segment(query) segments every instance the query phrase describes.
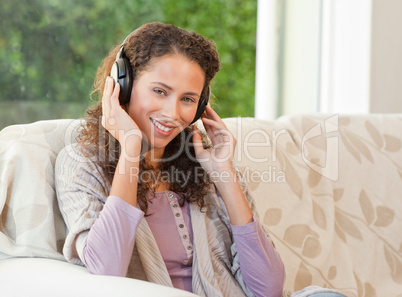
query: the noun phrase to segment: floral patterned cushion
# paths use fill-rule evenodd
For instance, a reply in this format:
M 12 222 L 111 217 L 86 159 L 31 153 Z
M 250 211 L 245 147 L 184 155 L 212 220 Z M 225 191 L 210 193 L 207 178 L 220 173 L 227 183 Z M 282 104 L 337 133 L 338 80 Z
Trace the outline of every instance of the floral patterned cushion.
M 238 142 L 235 154 L 238 165 L 254 195 L 262 222 L 268 228 L 285 264 L 287 275 L 285 287 L 294 292 L 312 284 L 339 290 L 350 296 L 402 296 L 402 115 L 322 115 L 309 115 L 285 116 L 273 121 L 266 121 L 249 118 L 233 118 L 224 120 Z

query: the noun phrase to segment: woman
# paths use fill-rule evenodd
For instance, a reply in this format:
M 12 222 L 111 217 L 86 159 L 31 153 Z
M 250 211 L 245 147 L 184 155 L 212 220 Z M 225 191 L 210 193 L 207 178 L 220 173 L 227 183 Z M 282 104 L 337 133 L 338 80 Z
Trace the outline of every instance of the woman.
M 88 112 L 89 117 L 82 126 L 78 144 L 67 147 L 59 154 L 56 164 L 56 187 L 60 208 L 69 231 L 63 251 L 68 261 L 86 266 L 91 273 L 132 277 L 182 289 L 204 296 L 282 296 L 285 269 L 279 255 L 253 213 L 253 200 L 234 168 L 232 159 L 236 142 L 221 119 L 209 104 L 203 107 L 209 98 L 210 83 L 220 67 L 218 54 L 212 42 L 195 33 L 191 33 L 171 25 L 151 23 L 139 28 L 105 58 L 97 74 L 94 93 L 103 99 Z M 203 112 L 201 119 L 211 143 L 208 147 L 204 135 L 192 124 L 197 118 L 197 112 Z M 131 67 L 126 74 L 132 79 L 132 84 L 118 77 L 121 70 L 120 59 L 126 59 Z

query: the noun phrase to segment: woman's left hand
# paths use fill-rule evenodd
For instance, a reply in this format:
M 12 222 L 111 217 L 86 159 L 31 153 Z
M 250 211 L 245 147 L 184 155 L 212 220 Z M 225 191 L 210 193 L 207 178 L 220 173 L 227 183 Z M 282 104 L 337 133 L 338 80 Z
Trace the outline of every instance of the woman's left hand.
M 209 176 L 216 186 L 226 206 L 231 224 L 236 225 L 244 225 L 253 222 L 253 214 L 243 193 L 240 185 L 237 180 L 233 167 L 233 158 L 236 145 L 236 140 L 233 136 L 217 113 L 208 104 L 205 114 L 201 117 L 206 131 L 214 146 L 210 149 L 204 149 L 202 144 L 201 135 L 196 125 L 193 125 L 193 140 L 196 157 L 198 161 Z
M 201 135 L 196 125 L 193 125 L 193 139 L 195 152 L 197 160 L 205 171 L 209 174 L 212 172 L 219 173 L 226 170 L 233 171 L 233 158 L 236 145 L 236 140 L 230 132 L 223 121 L 216 112 L 212 109 L 210 105 L 208 104 L 204 113 L 201 118 L 207 133 L 212 142 L 213 147 L 210 149 L 204 149 L 202 144 Z

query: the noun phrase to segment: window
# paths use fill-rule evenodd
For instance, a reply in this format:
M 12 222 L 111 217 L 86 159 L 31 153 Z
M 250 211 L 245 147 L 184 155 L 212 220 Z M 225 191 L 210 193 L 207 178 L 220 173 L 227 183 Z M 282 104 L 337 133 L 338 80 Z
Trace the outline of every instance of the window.
M 38 120 L 61 118 L 77 118 L 85 115 L 86 108 L 91 104 L 89 97 L 97 68 L 114 45 L 120 44 L 129 33 L 144 23 L 155 21 L 174 24 L 190 31 L 195 31 L 215 41 L 222 62 L 221 69 L 211 86 L 218 105 L 216 109 L 222 117 L 235 116 L 254 116 L 255 42 L 257 3 L 253 0 L 190 0 L 144 0 L 115 2 L 107 0 L 22 0 L 17 3 L 13 0 L 2 0 L 0 12 L 0 129 L 11 124 L 32 122 Z
M 256 117 L 270 119 L 289 114 L 321 112 L 332 113 L 362 113 L 370 111 L 370 103 L 373 99 L 370 93 L 370 84 L 377 80 L 371 64 L 373 57 L 384 57 L 380 53 L 372 51 L 371 39 L 372 35 L 372 1 L 360 0 L 353 1 L 343 0 L 330 1 L 318 0 L 291 0 L 271 1 L 259 0 L 258 5 L 256 95 Z M 396 2 L 391 6 L 380 1 L 374 1 L 377 9 L 373 15 L 390 15 L 389 11 L 399 11 L 400 3 Z M 396 34 L 388 36 L 393 39 Z

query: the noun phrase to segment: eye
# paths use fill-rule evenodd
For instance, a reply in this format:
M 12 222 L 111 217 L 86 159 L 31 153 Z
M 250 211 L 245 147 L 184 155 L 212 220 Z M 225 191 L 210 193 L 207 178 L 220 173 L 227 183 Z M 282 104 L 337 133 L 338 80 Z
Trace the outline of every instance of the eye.
M 196 102 L 193 98 L 187 97 L 185 97 L 181 99 L 184 101 L 187 102 Z
M 154 89 L 154 92 L 160 95 L 166 95 L 166 94 L 163 90 L 159 89 Z

